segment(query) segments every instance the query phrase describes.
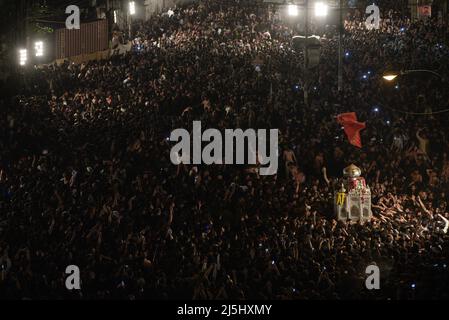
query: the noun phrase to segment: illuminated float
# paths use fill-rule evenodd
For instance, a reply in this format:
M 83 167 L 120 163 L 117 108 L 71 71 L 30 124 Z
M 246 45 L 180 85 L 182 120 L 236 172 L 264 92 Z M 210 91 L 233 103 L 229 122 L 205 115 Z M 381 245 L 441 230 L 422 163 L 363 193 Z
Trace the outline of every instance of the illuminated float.
M 361 175 L 361 169 L 352 164 L 343 170 L 344 177 L 339 190 L 335 191 L 334 198 L 334 207 L 336 216 L 338 220 L 342 221 L 359 222 L 363 223 L 370 220 L 372 218 L 371 203 L 371 192 L 369 186 L 367 186 L 365 180 Z

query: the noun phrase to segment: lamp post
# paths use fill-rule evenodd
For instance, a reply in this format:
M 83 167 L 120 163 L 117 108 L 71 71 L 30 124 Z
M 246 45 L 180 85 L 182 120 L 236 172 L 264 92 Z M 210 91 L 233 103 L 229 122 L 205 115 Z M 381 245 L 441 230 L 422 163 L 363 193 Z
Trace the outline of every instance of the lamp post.
M 303 83 L 304 87 L 304 101 L 305 105 L 308 105 L 308 100 L 309 78 L 308 74 L 309 68 L 309 47 L 310 43 L 309 34 L 309 0 L 304 0 L 303 4 L 300 6 L 304 8 L 304 19 L 305 23 L 304 40 L 304 67 L 303 65 L 304 71 L 303 73 L 304 79 Z M 320 1 L 315 3 L 314 9 L 316 17 L 323 17 L 327 16 L 328 12 L 328 5 Z M 291 4 L 287 6 L 289 16 L 294 17 L 298 16 L 298 5 Z M 343 53 L 342 47 L 338 50 L 341 57 L 342 57 Z M 267 3 L 272 3 L 272 0 L 263 0 Z M 340 0 L 340 6 L 342 7 L 343 0 Z M 342 66 L 342 61 L 340 61 L 339 65 Z M 338 72 L 342 75 L 342 70 Z M 340 82 L 342 82 L 342 76 L 340 78 Z M 340 39 L 340 45 L 342 42 Z
M 439 78 L 440 78 L 441 82 L 445 81 L 444 80 L 442 75 L 434 71 L 425 69 L 418 69 L 416 70 L 407 70 L 398 72 L 392 71 L 387 72 L 383 74 L 383 79 L 388 82 L 392 82 L 399 77 L 406 75 L 415 74 L 430 74 Z M 445 113 L 449 111 L 449 109 L 447 109 L 435 111 L 430 110 L 425 112 L 406 112 L 399 110 L 394 109 L 392 110 L 412 115 L 421 116 L 426 116 Z
M 401 76 L 406 75 L 417 73 L 426 73 L 434 75 L 440 78 L 440 79 L 444 78 L 440 74 L 434 71 L 425 69 L 419 69 L 417 70 L 407 70 L 398 72 L 392 71 L 387 72 L 383 75 L 383 79 L 390 82 Z
M 132 17 L 135 13 L 135 3 L 134 1 L 130 1 L 129 4 L 128 12 L 129 22 L 129 38 L 131 41 L 132 35 Z
M 309 0 L 304 0 L 305 16 L 305 27 L 304 58 L 304 102 L 307 107 L 309 103 L 309 91 L 308 93 L 309 87 L 309 46 L 310 42 L 309 35 Z M 315 16 L 319 17 L 323 17 L 327 16 L 328 7 L 325 3 L 321 2 L 315 2 Z

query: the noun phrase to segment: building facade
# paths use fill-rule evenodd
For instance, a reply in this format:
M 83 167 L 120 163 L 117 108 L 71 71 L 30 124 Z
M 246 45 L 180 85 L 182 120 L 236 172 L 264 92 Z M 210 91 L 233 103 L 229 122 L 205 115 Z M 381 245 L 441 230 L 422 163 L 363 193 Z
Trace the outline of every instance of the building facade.
M 421 19 L 425 19 L 429 17 L 440 19 L 438 20 L 449 22 L 449 0 L 409 0 L 408 5 L 410 9 L 411 17 L 414 21 Z

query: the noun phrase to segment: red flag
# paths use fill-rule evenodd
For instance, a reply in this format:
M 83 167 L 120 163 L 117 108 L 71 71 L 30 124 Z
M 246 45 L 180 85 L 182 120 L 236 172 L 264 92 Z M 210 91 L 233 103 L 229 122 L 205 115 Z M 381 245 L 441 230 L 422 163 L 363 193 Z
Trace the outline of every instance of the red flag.
M 347 113 L 341 114 L 337 116 L 337 120 L 340 125 L 343 125 L 344 129 L 350 143 L 358 148 L 362 148 L 362 144 L 360 135 L 360 131 L 366 128 L 366 124 L 364 123 L 358 122 L 357 117 L 355 112 Z

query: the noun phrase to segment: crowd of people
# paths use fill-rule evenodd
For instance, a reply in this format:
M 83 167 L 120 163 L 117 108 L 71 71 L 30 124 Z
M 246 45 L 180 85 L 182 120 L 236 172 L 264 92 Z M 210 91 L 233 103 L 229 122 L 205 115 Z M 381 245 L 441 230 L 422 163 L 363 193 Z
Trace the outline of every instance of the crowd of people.
M 449 248 L 447 230 L 449 191 L 449 137 L 447 113 L 437 113 L 448 107 L 448 93 L 440 79 L 424 75 L 402 78 L 393 84 L 385 84 L 381 75 L 388 70 L 430 69 L 445 76 L 449 72 L 448 25 L 436 19 L 413 22 L 394 6 L 402 1 L 380 1 L 383 19 L 379 30 L 368 31 L 364 26 L 364 11 L 351 10 L 346 17 L 344 40 L 344 91 L 337 91 L 338 41 L 337 28 L 314 23 L 312 32 L 321 34 L 322 47 L 319 65 L 306 75 L 310 99 L 304 104 L 303 52 L 293 49 L 291 38 L 301 31 L 290 21 L 280 19 L 276 8 L 255 0 L 201 0 L 133 25 L 133 51 L 123 55 L 117 54 L 107 60 L 47 66 L 27 71 L 22 95 L 3 101 L 0 123 L 0 297 L 18 299 L 388 299 L 449 298 Z M 275 176 L 260 176 L 248 165 L 173 165 L 170 159 L 170 132 L 177 128 L 191 128 L 193 120 L 200 120 L 204 128 L 280 129 L 279 171 Z M 358 165 L 372 189 L 374 218 L 363 225 L 337 221 L 333 213 L 333 193 L 344 167 L 352 163 Z M 368 126 L 362 133 L 363 148 L 359 149 L 349 144 L 335 117 L 342 112 L 354 112 Z M 65 268 L 70 265 L 77 265 L 81 272 L 81 290 L 67 291 Z M 365 286 L 366 267 L 373 264 L 380 267 L 381 289 L 369 291 Z

